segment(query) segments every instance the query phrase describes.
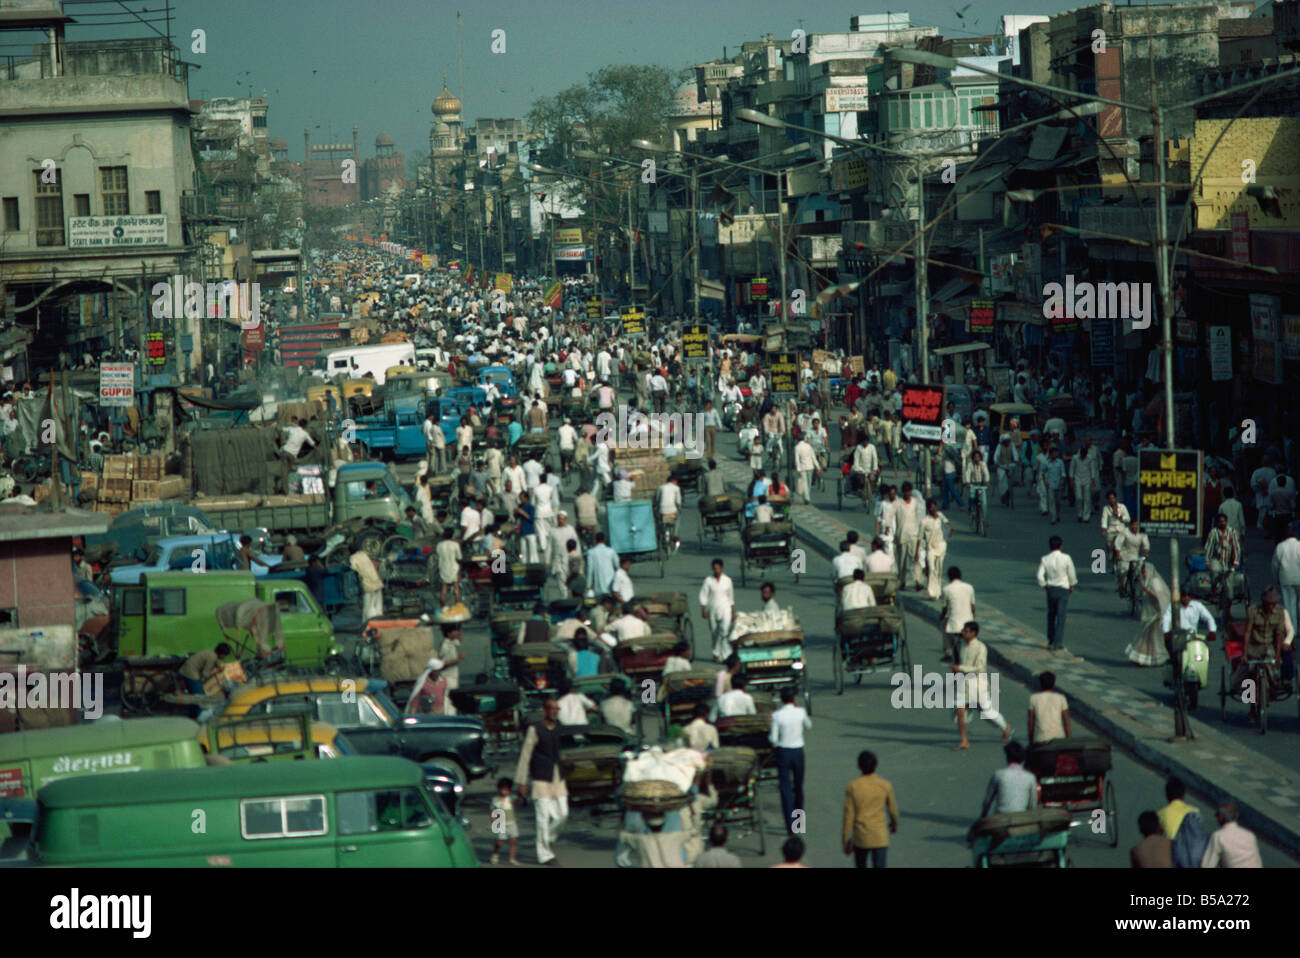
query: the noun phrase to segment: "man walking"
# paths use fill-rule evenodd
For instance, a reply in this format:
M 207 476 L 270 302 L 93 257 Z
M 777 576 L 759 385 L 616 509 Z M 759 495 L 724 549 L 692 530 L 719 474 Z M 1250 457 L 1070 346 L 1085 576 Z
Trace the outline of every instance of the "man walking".
M 1281 604 L 1289 616 L 1293 626 L 1300 622 L 1300 542 L 1296 535 L 1300 532 L 1300 525 L 1292 522 L 1287 531 L 1287 537 L 1276 546 L 1272 562 L 1273 578 L 1280 592 Z
M 358 541 L 349 560 L 349 565 L 358 575 L 362 591 L 361 600 L 361 617 L 363 623 L 382 616 L 383 612 L 383 583 L 375 564 L 370 556 Z
M 1237 823 L 1239 812 L 1234 802 L 1224 802 L 1216 809 L 1216 818 L 1220 826 L 1211 836 L 1200 863 L 1200 868 L 1263 868 L 1258 843 L 1254 834 Z
M 897 562 L 900 590 L 906 590 L 910 579 L 917 585 L 924 585 L 918 553 L 922 518 L 924 510 L 919 497 L 914 496 L 912 484 L 906 481 L 901 488 L 901 496 L 893 504 L 899 553 Z
M 1061 458 L 1059 448 L 1054 445 L 1049 449 L 1048 458 L 1041 472 L 1040 481 L 1045 491 L 1048 514 L 1052 525 L 1059 523 L 1059 508 L 1061 493 L 1063 489 L 1066 475 L 1066 465 Z
M 878 759 L 871 751 L 861 751 L 858 757 L 860 776 L 851 781 L 846 788 L 842 834 L 843 851 L 847 855 L 854 855 L 856 868 L 866 868 L 869 859 L 873 868 L 886 868 L 889 834 L 898 832 L 899 812 L 892 784 L 876 774 Z
M 531 782 L 531 799 L 534 805 L 537 832 L 536 846 L 539 865 L 559 864 L 552 846 L 568 815 L 567 789 L 561 770 L 561 741 L 558 717 L 560 708 L 558 700 L 553 697 L 544 700 L 542 721 L 529 725 L 514 775 L 521 801 L 529 797 L 528 787 Z
M 943 652 L 942 661 L 952 663 L 960 641 L 962 629 L 966 623 L 975 619 L 975 589 L 961 578 L 961 571 L 959 567 L 953 566 L 947 570 L 948 580 L 941 593 L 942 599 L 941 619 L 944 623 L 943 632 Z
M 719 662 L 725 661 L 732 654 L 729 636 L 734 615 L 734 588 L 731 578 L 724 574 L 724 564 L 722 559 L 716 557 L 712 562 L 712 575 L 706 578 L 702 584 L 698 598 L 701 609 L 701 615 L 709 624 L 712 638 L 714 659 Z
M 1076 495 L 1077 521 L 1083 523 L 1090 521 L 1093 509 L 1093 495 L 1099 489 L 1102 464 L 1100 454 L 1092 442 L 1091 437 L 1084 437 L 1082 448 L 1074 455 L 1070 466 Z
M 815 451 L 810 443 L 807 435 L 802 435 L 794 447 L 794 466 L 799 479 L 796 491 L 804 497 L 805 503 L 811 504 L 811 494 L 813 483 L 813 474 L 820 471 Z
M 794 687 L 788 686 L 781 691 L 782 707 L 772 714 L 770 742 L 774 746 L 779 786 L 784 817 L 788 830 L 793 834 L 800 828 L 804 806 L 803 784 L 805 769 L 804 732 L 811 728 L 811 721 L 804 709 L 795 704 L 796 692 Z
M 1060 536 L 1052 536 L 1049 540 L 1049 552 L 1041 558 L 1037 573 L 1038 586 L 1045 590 L 1047 605 L 1047 633 L 1049 649 L 1058 654 L 1069 655 L 1064 645 L 1065 622 L 1068 600 L 1077 585 L 1077 574 L 1071 557 L 1062 551 L 1063 541 Z
M 1002 742 L 1008 742 L 1013 730 L 997 710 L 997 697 L 989 679 L 987 646 L 978 639 L 979 627 L 976 621 L 967 621 L 961 632 L 962 644 L 959 650 L 959 657 L 950 670 L 964 677 L 963 684 L 958 686 L 958 701 L 955 705 L 960 742 L 953 750 L 968 750 L 970 746 L 967 733 L 967 711 L 972 705 L 980 710 L 979 717 L 992 723 L 1002 731 Z

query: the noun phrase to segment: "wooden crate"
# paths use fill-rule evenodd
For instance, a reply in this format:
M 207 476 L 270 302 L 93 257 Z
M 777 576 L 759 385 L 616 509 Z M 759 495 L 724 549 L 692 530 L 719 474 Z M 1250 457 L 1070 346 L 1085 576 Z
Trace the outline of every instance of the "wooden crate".
M 182 498 L 188 493 L 188 484 L 185 477 L 177 475 L 166 475 L 159 480 L 158 489 L 159 498 L 166 499 Z
M 114 502 L 106 502 L 101 500 L 95 503 L 93 511 L 113 517 L 119 515 L 126 510 L 126 504 Z
M 81 471 L 81 494 L 83 498 L 88 498 L 92 499 L 97 498 L 99 488 L 100 478 L 98 473 L 89 471 Z
M 154 481 L 161 480 L 164 474 L 164 463 L 162 454 L 155 453 L 137 456 L 132 478 L 136 480 L 150 480 Z
M 98 497 L 102 502 L 119 503 L 125 503 L 130 501 L 132 496 L 132 480 L 127 478 L 105 477 L 101 483 L 98 493 Z
M 132 489 L 131 498 L 133 502 L 142 503 L 154 502 L 160 500 L 160 481 L 154 480 L 135 479 L 132 483 Z
M 124 479 L 129 482 L 133 477 L 134 463 L 134 457 L 127 455 L 108 455 L 104 460 L 103 475 L 105 479 Z

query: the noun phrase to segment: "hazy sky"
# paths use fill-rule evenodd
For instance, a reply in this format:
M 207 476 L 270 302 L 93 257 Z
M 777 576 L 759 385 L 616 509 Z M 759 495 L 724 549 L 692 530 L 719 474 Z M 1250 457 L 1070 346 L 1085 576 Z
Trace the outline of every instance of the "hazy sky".
M 458 94 L 456 16 L 461 10 L 465 118 L 523 116 L 534 99 L 583 81 L 588 72 L 607 64 L 651 63 L 676 68 L 737 51 L 741 42 L 767 34 L 788 38 L 797 27 L 809 33 L 846 31 L 852 15 L 886 13 L 888 7 L 850 0 L 560 0 L 174 0 L 173 38 L 188 59 L 202 66 L 189 74 L 192 98 L 269 93 L 269 130 L 288 141 L 291 159 L 302 158 L 302 129 L 310 126 L 314 143 L 335 140 L 350 140 L 352 124 L 358 124 L 362 156 L 372 155 L 375 135 L 386 129 L 407 153 L 428 149 L 431 102 L 441 89 L 444 69 L 452 91 Z M 910 8 L 912 23 L 938 26 L 948 37 L 998 32 L 1001 13 L 1046 14 L 1074 6 L 1061 0 L 1026 0 L 1001 8 L 990 0 L 923 0 Z M 207 53 L 190 53 L 192 29 L 206 30 Z M 506 30 L 506 53 L 491 53 L 492 31 Z M 69 39 L 84 39 L 88 34 L 71 25 Z M 77 16 L 77 5 L 69 2 L 67 13 Z M 147 7 L 160 8 L 159 0 L 146 0 Z

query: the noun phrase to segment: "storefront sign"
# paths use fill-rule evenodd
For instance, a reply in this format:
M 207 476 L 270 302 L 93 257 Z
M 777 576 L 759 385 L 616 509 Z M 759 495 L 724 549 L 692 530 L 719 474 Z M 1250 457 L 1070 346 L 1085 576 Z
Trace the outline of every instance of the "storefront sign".
M 129 407 L 134 405 L 134 392 L 135 368 L 133 364 L 127 363 L 111 364 L 105 363 L 100 366 L 100 405 Z
M 643 310 L 636 307 L 622 307 L 620 311 L 623 333 L 629 335 L 643 334 L 645 330 L 645 314 Z
M 138 216 L 88 217 L 69 217 L 68 247 L 74 249 L 109 247 L 167 245 L 167 217 L 163 215 L 144 215 Z
M 581 228 L 562 228 L 555 230 L 555 243 L 559 246 L 579 246 L 583 244 L 583 232 Z
M 1091 365 L 1095 367 L 1110 368 L 1115 365 L 1115 320 L 1094 318 L 1091 321 L 1090 337 Z
M 685 359 L 703 360 L 708 358 L 709 327 L 705 325 L 690 325 L 683 328 L 682 341 Z
M 588 319 L 601 319 L 603 311 L 600 297 L 590 297 L 586 303 L 586 311 Z
M 853 112 L 869 110 L 869 92 L 866 86 L 858 87 L 833 87 L 824 91 L 823 113 Z
M 764 277 L 752 279 L 750 286 L 750 297 L 751 301 L 766 301 L 768 298 L 768 280 Z
M 1253 345 L 1253 355 L 1252 372 L 1253 378 L 1260 382 L 1278 385 L 1282 384 L 1282 355 L 1280 345 L 1275 342 L 1256 340 Z
M 1202 452 L 1189 450 L 1171 451 L 1144 449 L 1139 451 L 1138 521 L 1142 532 L 1148 535 L 1170 537 L 1201 536 Z
M 148 333 L 146 337 L 148 360 L 151 365 L 158 366 L 164 365 L 167 360 L 164 333 L 160 332 Z
M 870 176 L 870 169 L 867 161 L 858 157 L 848 157 L 834 161 L 832 168 L 833 189 L 838 192 L 849 192 L 864 188 L 869 184 Z
M 1195 321 L 1187 318 L 1178 318 L 1175 322 L 1175 333 L 1176 339 L 1182 342 L 1193 344 L 1197 343 L 1199 339 L 1198 334 L 1198 327 Z M 1097 320 L 1093 320 L 1094 326 Z
M 1280 297 L 1266 294 L 1250 294 L 1250 310 L 1253 340 L 1257 342 L 1263 341 L 1276 342 L 1281 336 Z
M 771 369 L 771 377 L 772 391 L 774 395 L 797 395 L 799 367 L 796 354 L 787 353 L 779 353 L 772 356 Z
M 1245 213 L 1232 213 L 1230 218 L 1231 228 L 1231 251 L 1232 257 L 1236 262 L 1249 264 L 1250 260 L 1250 237 L 1249 216 Z
M 994 301 L 972 301 L 969 310 L 968 329 L 971 334 L 992 335 L 994 328 L 996 312 L 996 305 Z
M 1300 315 L 1283 315 L 1283 360 L 1293 361 L 1300 360 Z
M 509 273 L 497 273 L 495 277 L 495 288 L 503 291 L 508 294 L 512 292 L 513 282 L 513 276 Z
M 567 246 L 563 247 L 557 246 L 554 256 L 557 261 L 583 261 L 589 258 L 588 252 L 588 248 L 584 246 Z
M 905 441 L 937 445 L 941 443 L 945 387 L 940 385 L 903 384 L 901 388 L 902 398 L 902 436 Z
M 243 348 L 247 351 L 262 351 L 265 347 L 265 327 L 260 324 L 257 326 L 243 329 L 242 333 L 243 337 Z
M 1233 377 L 1232 372 L 1231 327 L 1225 326 L 1213 326 L 1208 328 L 1208 356 L 1210 365 L 1212 382 L 1230 381 Z

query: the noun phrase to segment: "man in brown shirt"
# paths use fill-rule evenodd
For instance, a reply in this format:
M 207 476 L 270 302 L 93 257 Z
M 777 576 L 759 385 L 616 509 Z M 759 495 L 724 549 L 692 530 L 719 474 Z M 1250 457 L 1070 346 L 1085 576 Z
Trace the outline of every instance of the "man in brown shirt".
M 1153 811 L 1145 811 L 1139 816 L 1138 825 L 1143 839 L 1130 850 L 1130 860 L 1132 868 L 1172 868 L 1172 842 L 1164 834 L 1157 814 Z
M 878 763 L 877 757 L 870 751 L 863 751 L 857 756 L 861 776 L 850 782 L 846 789 L 843 826 L 843 848 L 846 855 L 854 854 L 856 867 L 865 869 L 869 857 L 874 868 L 885 868 L 890 834 L 898 831 L 899 813 L 891 783 L 875 774 Z
M 185 680 L 188 692 L 198 695 L 204 694 L 204 682 L 208 679 L 223 673 L 221 660 L 229 656 L 232 650 L 228 643 L 222 642 L 213 649 L 205 649 L 191 655 L 181 667 L 179 671 L 180 677 Z

